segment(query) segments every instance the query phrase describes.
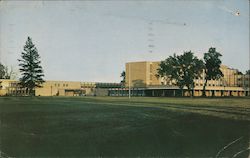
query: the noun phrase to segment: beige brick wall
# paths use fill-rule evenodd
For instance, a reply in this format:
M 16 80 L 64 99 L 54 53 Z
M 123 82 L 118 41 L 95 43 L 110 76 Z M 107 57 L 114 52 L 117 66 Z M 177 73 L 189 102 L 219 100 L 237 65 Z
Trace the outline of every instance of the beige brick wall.
M 128 87 L 130 83 L 131 88 L 132 87 L 144 87 L 148 82 L 148 74 L 147 76 L 148 71 L 148 67 L 147 62 L 129 62 L 131 63 L 126 63 L 126 84 L 124 84 Z
M 149 63 L 150 65 L 150 82 L 149 80 L 150 85 L 161 85 L 161 79 L 157 77 L 158 72 L 157 68 L 158 70 L 160 62 L 151 62 Z
M 132 88 L 133 87 L 144 87 L 148 85 L 157 85 L 161 84 L 160 78 L 159 80 L 157 77 L 157 71 L 160 62 L 148 62 L 145 61 L 141 62 L 132 62 L 126 63 L 126 85 L 128 88 L 130 82 Z M 130 78 L 130 81 L 129 80 Z
M 42 86 L 41 88 L 36 88 L 36 96 L 55 96 L 57 95 L 61 96 L 65 95 L 65 89 L 80 89 L 81 87 L 81 82 L 62 81 L 46 81 Z
M 92 82 L 84 82 L 66 81 L 47 81 L 39 88 L 35 88 L 35 95 L 38 96 L 70 96 L 87 95 L 92 96 L 96 94 L 94 93 L 97 93 L 104 96 L 108 94 L 108 89 L 102 88 L 97 90 L 96 87 L 96 83 Z M 0 80 L 1 84 L 0 92 L 0 96 L 6 95 L 8 92 L 11 96 L 12 95 L 25 95 L 25 89 L 21 89 L 16 84 L 20 82 L 16 80 Z M 20 89 L 23 93 L 21 94 Z M 15 92 L 18 90 L 18 93 Z

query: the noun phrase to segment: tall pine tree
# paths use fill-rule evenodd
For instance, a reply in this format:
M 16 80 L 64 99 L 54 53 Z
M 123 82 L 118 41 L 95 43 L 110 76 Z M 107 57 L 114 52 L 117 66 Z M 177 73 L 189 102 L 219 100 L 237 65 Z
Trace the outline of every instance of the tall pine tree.
M 37 87 L 41 87 L 42 83 L 45 82 L 43 79 L 44 76 L 42 66 L 39 64 L 41 64 L 40 57 L 38 53 L 37 49 L 33 43 L 31 38 L 29 36 L 24 47 L 24 52 L 21 53 L 21 58 L 23 59 L 18 59 L 19 63 L 20 69 L 19 69 L 22 75 L 22 76 L 20 79 L 20 83 L 22 87 L 26 88 L 26 92 L 30 95 L 35 95 L 34 90 Z

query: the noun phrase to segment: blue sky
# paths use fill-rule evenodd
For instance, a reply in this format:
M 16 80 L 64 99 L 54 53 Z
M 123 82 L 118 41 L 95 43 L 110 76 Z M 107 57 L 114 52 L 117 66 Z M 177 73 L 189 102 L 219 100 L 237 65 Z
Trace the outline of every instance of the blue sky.
M 45 80 L 52 80 L 90 81 L 107 82 L 120 82 L 120 74 L 125 68 L 125 63 L 131 61 L 158 61 L 163 60 L 174 53 L 179 54 L 191 50 L 200 58 L 211 46 L 216 48 L 223 55 L 222 60 L 223 64 L 236 68 L 243 72 L 249 69 L 249 0 L 218 0 L 172 1 L 167 1 L 0 1 L 0 61 L 6 65 L 11 66 L 18 71 L 18 64 L 17 59 L 19 58 L 27 37 L 31 37 L 39 52 L 45 73 Z M 240 16 L 233 15 L 238 9 Z M 153 48 L 147 46 L 153 44 Z

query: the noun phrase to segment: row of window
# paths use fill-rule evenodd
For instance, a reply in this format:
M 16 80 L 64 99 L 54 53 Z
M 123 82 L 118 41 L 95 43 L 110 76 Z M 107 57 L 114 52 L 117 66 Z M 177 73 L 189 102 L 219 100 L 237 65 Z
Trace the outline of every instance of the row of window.
M 60 84 L 58 83 L 59 84 L 55 83 L 55 87 L 60 87 Z M 68 87 L 68 84 L 62 84 L 63 87 Z
M 219 84 L 207 84 L 207 86 L 224 86 L 222 84 L 218 85 Z M 205 84 L 199 83 L 201 84 L 197 83 L 194 85 L 199 86 L 203 86 Z

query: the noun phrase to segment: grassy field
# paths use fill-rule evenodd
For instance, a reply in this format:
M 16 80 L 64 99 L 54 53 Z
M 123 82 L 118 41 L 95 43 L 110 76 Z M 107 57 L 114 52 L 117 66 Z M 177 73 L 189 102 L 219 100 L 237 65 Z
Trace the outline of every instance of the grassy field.
M 218 99 L 190 98 L 133 98 L 129 101 L 127 98 L 111 97 L 76 97 L 72 98 L 58 97 L 0 97 L 0 157 L 78 157 L 89 156 L 93 157 L 106 156 L 111 156 L 170 157 L 217 157 L 248 157 L 249 152 L 250 130 L 250 98 L 222 98 Z

